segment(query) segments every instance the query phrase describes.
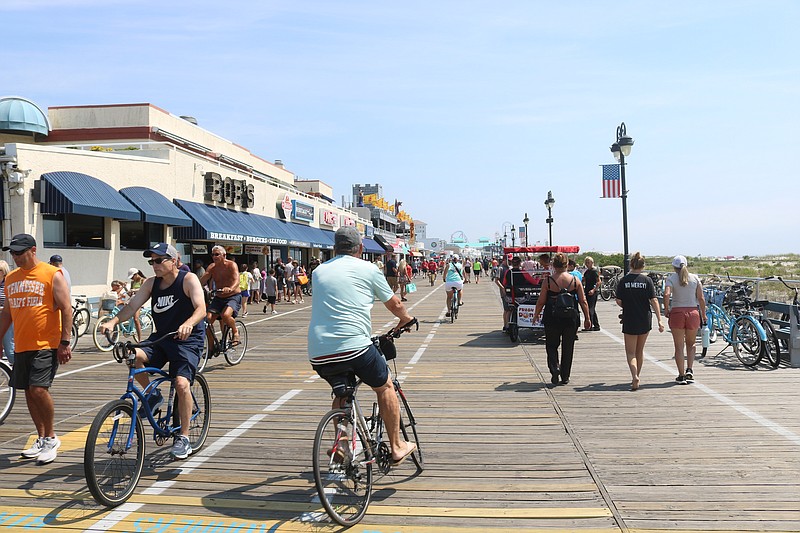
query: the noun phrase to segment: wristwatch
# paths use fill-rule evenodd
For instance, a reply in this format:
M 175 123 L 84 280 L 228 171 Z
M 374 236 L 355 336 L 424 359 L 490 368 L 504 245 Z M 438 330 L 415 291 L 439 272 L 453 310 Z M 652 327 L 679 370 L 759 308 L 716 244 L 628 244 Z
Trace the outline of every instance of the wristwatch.
M 70 345 L 70 341 L 68 340 L 63 340 L 63 338 L 60 342 L 60 345 L 64 346 L 68 346 Z

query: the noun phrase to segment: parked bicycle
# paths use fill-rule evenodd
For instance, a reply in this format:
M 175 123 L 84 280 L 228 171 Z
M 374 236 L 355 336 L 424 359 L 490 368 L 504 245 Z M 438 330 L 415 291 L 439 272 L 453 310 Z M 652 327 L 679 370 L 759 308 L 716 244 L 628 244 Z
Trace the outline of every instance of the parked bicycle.
M 607 301 L 615 297 L 617 286 L 622 277 L 620 272 L 607 276 L 604 275 L 600 287 L 600 296 L 602 300 Z
M 246 325 L 240 320 L 234 320 L 239 334 L 239 338 L 238 342 L 234 340 L 231 328 L 218 319 L 222 329 L 221 338 L 218 339 L 214 325 L 206 321 L 206 332 L 210 331 L 213 340 L 210 346 L 209 343 L 208 334 L 204 335 L 204 345 L 197 371 L 202 372 L 207 365 L 209 360 L 220 355 L 224 355 L 226 361 L 232 366 L 238 365 L 242 361 L 247 349 L 248 341 L 248 335 Z M 207 294 L 207 305 L 211 301 L 216 291 L 209 291 Z
M 77 334 L 78 337 L 82 336 L 88 332 L 91 324 L 91 314 L 88 305 L 88 301 L 85 296 L 80 298 L 76 296 L 74 299 L 75 305 L 73 305 L 73 325 L 75 325 Z
M 735 281 L 726 273 L 728 280 L 731 284 L 725 292 L 722 306 L 730 313 L 737 315 L 749 315 L 755 318 L 766 332 L 761 354 L 756 364 L 765 358 L 774 369 L 780 365 L 780 343 L 774 327 L 766 316 L 764 308 L 768 301 L 759 301 L 755 302 L 751 299 L 753 280 Z M 763 279 L 772 279 L 768 277 Z
M 353 526 L 365 516 L 371 498 L 373 479 L 373 464 L 382 474 L 386 474 L 393 468 L 391 450 L 384 434 L 384 424 L 379 412 L 377 402 L 373 402 L 371 414 L 366 417 L 356 395 L 362 381 L 351 373 L 346 375 L 346 386 L 343 391 L 336 391 L 338 397 L 346 399 L 343 408 L 330 410 L 321 420 L 315 434 L 313 449 L 313 469 L 315 483 L 320 500 L 330 517 L 342 526 Z M 420 473 L 425 468 L 417 428 L 417 422 L 409 406 L 407 398 L 397 379 L 395 339 L 415 326 L 419 328 L 418 321 L 414 320 L 383 335 L 372 338 L 373 343 L 388 361 L 392 361 L 393 369 L 392 378 L 400 409 L 400 428 L 403 438 L 408 442 L 410 433 L 417 448 L 410 456 Z
M 752 367 L 756 366 L 764 355 L 768 345 L 766 331 L 759 321 L 753 316 L 744 312 L 745 306 L 731 306 L 733 315 L 715 303 L 710 303 L 707 307 L 707 323 L 711 333 L 710 338 L 712 342 L 716 340 L 717 336 L 721 335 L 728 345 L 732 346 L 736 356 L 745 366 Z M 707 353 L 708 348 L 703 347 L 701 357 L 704 357 Z
M 135 349 L 153 345 L 175 336 L 178 332 L 171 332 L 156 340 L 135 344 L 130 342 L 113 344 L 114 358 L 119 363 L 125 362 L 129 368 L 126 391 L 119 400 L 112 401 L 102 407 L 94 419 L 87 436 L 84 452 L 84 473 L 90 493 L 98 503 L 111 507 L 117 506 L 128 500 L 135 490 L 143 470 L 145 451 L 145 442 L 143 418 L 152 426 L 155 444 L 161 446 L 180 433 L 180 421 L 178 415 L 178 400 L 174 386 L 167 372 L 153 367 L 135 369 Z M 193 405 L 189 433 L 190 444 L 194 452 L 203 447 L 209 432 L 211 409 L 210 391 L 206 379 L 198 372 L 191 387 Z M 148 401 L 149 395 L 161 393 L 157 390 L 165 382 L 170 384 L 169 394 L 164 396 L 167 405 L 153 411 Z M 144 391 L 134 386 L 134 376 L 146 371 L 157 376 Z
M 133 317 L 123 323 L 118 323 L 113 333 L 109 336 L 102 333 L 100 327 L 118 314 L 121 308 L 116 305 L 109 314 L 104 316 L 98 320 L 94 328 L 93 335 L 93 340 L 95 345 L 100 351 L 107 352 L 113 350 L 115 345 L 119 342 L 122 337 L 130 337 L 136 342 L 141 341 L 136 330 L 135 321 Z M 143 306 L 140 311 L 140 317 L 142 336 L 146 337 L 150 334 L 153 324 L 151 309 L 149 306 Z
M 11 385 L 11 378 L 12 368 L 10 364 L 0 359 L 0 424 L 2 424 L 12 410 L 15 401 L 16 391 Z

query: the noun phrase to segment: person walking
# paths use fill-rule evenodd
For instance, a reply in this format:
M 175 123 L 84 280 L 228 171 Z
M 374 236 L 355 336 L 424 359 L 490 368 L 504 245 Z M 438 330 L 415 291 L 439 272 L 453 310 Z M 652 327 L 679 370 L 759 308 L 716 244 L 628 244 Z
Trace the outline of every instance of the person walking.
M 14 362 L 14 337 L 13 322 L 6 333 L 2 338 L 2 343 L 3 355 L 13 366 Z M 4 291 L 6 277 L 10 271 L 10 268 L 8 264 L 5 260 L 0 260 L 0 311 L 1 313 L 6 304 L 5 289 Z
M 568 259 L 564 253 L 556 253 L 552 260 L 553 274 L 547 277 L 543 284 L 534 312 L 533 322 L 536 323 L 541 316 L 545 327 L 546 347 L 548 366 L 551 376 L 551 383 L 565 385 L 569 383 L 575 343 L 580 317 L 577 304 L 579 304 L 583 312 L 585 329 L 591 326 L 589 311 L 582 284 L 567 271 Z M 561 357 L 559 362 L 559 346 L 561 346 Z
M 278 283 L 275 274 L 275 270 L 271 269 L 264 280 L 264 293 L 266 296 L 268 305 L 270 306 L 271 314 L 278 314 L 275 308 L 277 293 L 278 295 Z M 267 313 L 267 304 L 264 304 L 263 313 Z
M 140 270 L 134 267 L 131 267 L 128 272 L 128 278 L 130 281 L 129 295 L 132 297 L 141 287 L 146 278 Z M 138 308 L 135 312 L 133 317 L 138 339 L 143 339 L 142 334 L 142 329 L 140 311 Z
M 587 256 L 584 260 L 584 264 L 586 268 L 583 277 L 583 284 L 589 310 L 590 317 L 592 322 L 591 331 L 599 331 L 600 329 L 598 317 L 596 311 L 596 307 L 598 296 L 600 278 L 599 273 L 594 266 L 594 261 L 591 256 Z
M 72 358 L 70 346 L 72 322 L 72 310 L 69 288 L 61 270 L 38 259 L 36 255 L 36 242 L 33 236 L 26 234 L 16 234 L 2 251 L 10 251 L 18 268 L 6 275 L 4 288 L 6 303 L 0 315 L 0 339 L 4 336 L 13 322 L 15 347 L 14 362 L 10 386 L 24 390 L 28 409 L 37 431 L 37 438 L 31 447 L 21 452 L 22 458 L 37 459 L 37 464 L 48 464 L 54 461 L 61 443 L 54 430 L 54 403 L 49 390 L 60 364 L 67 364 Z
M 239 273 L 239 284 L 241 299 L 242 313 L 242 317 L 248 317 L 247 305 L 250 298 L 250 288 L 253 284 L 253 275 L 247 268 L 247 263 L 241 263 Z
M 397 283 L 399 287 L 401 300 L 403 302 L 407 301 L 406 296 L 406 286 L 410 281 L 407 270 L 407 263 L 405 259 L 401 259 L 398 264 L 397 271 L 398 274 Z
M 387 259 L 384 265 L 385 272 L 385 276 L 389 285 L 393 292 L 397 292 L 399 288 L 398 278 L 399 274 L 398 264 L 393 255 L 387 255 Z
M 344 226 L 335 232 L 334 258 L 320 265 L 315 271 L 314 295 L 308 334 L 308 355 L 312 368 L 331 385 L 334 391 L 341 390 L 342 373 L 352 372 L 374 390 L 388 438 L 392 465 L 399 465 L 416 450 L 416 445 L 405 440 L 401 434 L 399 402 L 386 361 L 371 340 L 372 330 L 371 309 L 376 298 L 382 302 L 388 311 L 400 320 L 398 330 L 416 323 L 389 286 L 384 275 L 361 258 L 363 247 L 360 233 L 353 226 Z M 345 398 L 335 395 L 331 408 L 341 408 Z
M 256 304 L 260 303 L 261 299 L 260 287 L 261 281 L 261 272 L 258 266 L 257 262 L 253 261 L 251 269 L 252 281 L 249 288 L 250 292 L 251 303 Z
M 483 266 L 480 258 L 479 257 L 475 259 L 472 268 L 476 284 L 478 284 L 482 271 Z
M 51 265 L 61 270 L 64 277 L 71 292 L 71 277 L 67 269 L 63 265 L 63 259 L 60 255 L 56 254 L 50 257 L 49 262 Z
M 651 311 L 656 314 L 659 332 L 664 332 L 664 327 L 654 285 L 651 279 L 642 273 L 645 266 L 645 260 L 640 252 L 635 252 L 630 260 L 631 271 L 621 279 L 616 288 L 616 302 L 622 309 L 622 329 L 626 355 L 631 376 L 631 391 L 637 391 L 640 385 L 640 376 L 644 358 L 644 347 L 652 325 Z
M 686 384 L 694 382 L 693 365 L 696 353 L 696 338 L 697 332 L 706 316 L 706 307 L 702 284 L 698 276 L 689 272 L 687 260 L 684 256 L 679 255 L 673 259 L 672 266 L 675 271 L 667 276 L 664 297 L 664 313 L 667 317 L 674 345 L 674 353 L 678 374 L 676 381 L 680 384 Z
M 277 288 L 276 301 L 279 302 L 282 300 L 285 295 L 286 289 L 286 285 L 285 274 L 286 268 L 282 261 L 282 259 L 278 258 L 275 265 L 275 277 L 277 281 Z M 287 303 L 289 298 L 286 298 Z

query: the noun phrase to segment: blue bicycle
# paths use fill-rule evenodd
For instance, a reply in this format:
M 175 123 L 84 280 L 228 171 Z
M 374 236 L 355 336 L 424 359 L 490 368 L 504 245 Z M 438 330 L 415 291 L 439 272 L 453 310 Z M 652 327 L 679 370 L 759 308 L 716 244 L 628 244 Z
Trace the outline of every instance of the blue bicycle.
M 745 366 L 752 367 L 756 366 L 761 360 L 769 346 L 765 329 L 757 319 L 749 314 L 730 314 L 718 305 L 712 303 L 707 306 L 707 323 L 711 333 L 711 341 L 714 342 L 719 334 L 732 348 L 736 356 Z M 706 355 L 708 348 L 703 347 L 701 358 Z
M 178 399 L 173 385 L 167 372 L 153 367 L 135 368 L 135 349 L 153 345 L 175 336 L 178 332 L 173 332 L 153 341 L 146 341 L 140 344 L 118 343 L 114 344 L 114 358 L 120 363 L 125 362 L 129 368 L 126 392 L 117 400 L 107 403 L 97 414 L 89 430 L 84 451 L 84 471 L 90 493 L 98 503 L 111 507 L 117 506 L 128 500 L 137 486 L 144 464 L 145 446 L 143 416 L 153 428 L 153 437 L 156 444 L 161 446 L 180 433 L 180 421 L 178 415 Z M 193 453 L 203 447 L 209 432 L 211 409 L 211 401 L 208 383 L 201 373 L 197 373 L 191 386 L 193 404 L 189 432 L 189 438 Z M 152 410 L 148 401 L 150 395 L 156 393 L 164 381 L 170 384 L 169 395 L 164 395 L 166 406 Z M 144 372 L 156 375 L 145 390 L 139 390 L 134 384 L 134 376 Z
M 109 314 L 99 319 L 96 324 L 93 331 L 93 340 L 97 349 L 104 352 L 108 352 L 114 349 L 115 345 L 119 342 L 121 337 L 131 337 L 136 342 L 140 341 L 135 325 L 135 320 L 132 316 L 128 321 L 118 323 L 113 332 L 110 336 L 102 334 L 101 327 L 118 314 L 121 309 L 121 306 L 115 306 Z M 143 306 L 140 311 L 139 317 L 141 325 L 142 337 L 148 337 L 153 325 L 151 310 L 149 306 Z

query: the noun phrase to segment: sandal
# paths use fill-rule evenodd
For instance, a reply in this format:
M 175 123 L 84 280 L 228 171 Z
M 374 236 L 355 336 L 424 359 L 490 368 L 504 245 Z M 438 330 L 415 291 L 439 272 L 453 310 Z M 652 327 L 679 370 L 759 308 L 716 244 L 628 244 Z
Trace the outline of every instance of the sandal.
M 397 460 L 392 460 L 391 467 L 395 467 L 400 465 L 417 450 L 417 446 L 413 443 L 408 443 L 412 445 L 410 449 L 404 456 Z

